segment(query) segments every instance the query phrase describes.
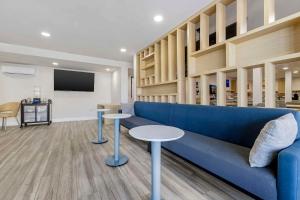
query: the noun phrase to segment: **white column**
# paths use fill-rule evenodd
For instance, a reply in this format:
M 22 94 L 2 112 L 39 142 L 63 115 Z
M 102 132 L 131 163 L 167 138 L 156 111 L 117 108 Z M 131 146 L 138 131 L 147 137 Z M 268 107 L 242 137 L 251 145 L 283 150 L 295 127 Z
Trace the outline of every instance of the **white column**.
M 188 85 L 189 93 L 189 104 L 196 104 L 196 90 L 195 92 L 196 84 L 196 79 L 191 77 L 189 78 L 188 79 L 189 87 Z
M 124 66 L 122 67 L 121 68 L 121 103 L 128 103 L 128 78 L 129 80 L 128 73 L 128 67 Z
M 263 91 L 262 85 L 263 77 L 263 73 L 262 68 L 254 68 L 253 71 L 253 85 L 252 89 L 253 95 L 253 105 L 256 105 L 263 102 L 263 95 L 262 97 Z
M 275 21 L 275 0 L 264 0 L 264 24 L 267 25 Z
M 133 96 L 133 100 L 136 101 L 138 100 L 137 97 L 136 89 L 138 85 L 137 81 L 140 81 L 136 78 L 138 78 L 137 74 L 138 72 L 137 73 L 138 68 L 137 63 L 137 59 L 139 59 L 139 56 L 137 57 L 136 53 L 133 58 L 133 71 L 134 75 L 132 83 Z
M 208 76 L 206 75 L 202 75 L 200 78 L 200 84 L 201 90 L 200 88 L 201 96 L 201 105 L 209 105 L 210 103 L 209 87 L 208 80 Z
M 247 0 L 237 0 L 237 35 L 239 35 L 247 32 Z
M 225 106 L 226 104 L 226 73 L 222 72 L 217 72 L 217 105 L 220 106 Z
M 276 82 L 275 77 L 276 79 L 275 67 L 273 63 L 265 63 L 265 107 L 272 108 L 276 107 L 276 95 L 275 97 L 276 90 L 275 86 Z
M 248 84 L 247 69 L 243 68 L 238 68 L 237 73 L 237 78 L 238 102 L 238 106 L 243 107 L 247 107 L 248 105 L 248 87 L 247 89 Z
M 285 102 L 291 102 L 292 100 L 292 71 L 286 71 L 285 74 Z

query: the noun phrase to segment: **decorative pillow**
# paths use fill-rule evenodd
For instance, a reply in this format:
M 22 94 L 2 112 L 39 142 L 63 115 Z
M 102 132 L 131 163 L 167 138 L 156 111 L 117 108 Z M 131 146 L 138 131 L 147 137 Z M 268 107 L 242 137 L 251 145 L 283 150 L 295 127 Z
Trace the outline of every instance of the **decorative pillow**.
M 134 110 L 134 103 L 129 103 L 125 104 L 121 104 L 121 107 L 122 113 L 127 114 L 135 115 Z
M 261 131 L 256 140 L 250 152 L 249 161 L 251 167 L 265 167 L 269 165 L 280 150 L 284 149 L 291 145 L 295 140 L 297 135 L 298 129 L 298 125 L 292 113 L 283 116 L 277 119 L 271 121 L 267 123 Z

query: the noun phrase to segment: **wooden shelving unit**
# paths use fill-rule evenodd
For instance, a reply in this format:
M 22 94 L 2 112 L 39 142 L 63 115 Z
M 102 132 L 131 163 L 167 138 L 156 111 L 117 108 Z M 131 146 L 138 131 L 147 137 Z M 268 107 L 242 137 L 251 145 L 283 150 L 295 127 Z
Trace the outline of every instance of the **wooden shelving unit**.
M 192 104 L 196 103 L 196 97 L 195 86 L 197 81 L 200 85 L 200 103 L 204 105 L 209 104 L 209 76 L 216 76 L 217 96 L 217 105 L 227 105 L 226 100 L 226 74 L 234 71 L 237 75 L 237 100 L 238 106 L 248 106 L 248 77 L 247 73 L 254 68 L 260 68 L 265 73 L 260 73 L 265 86 L 264 98 L 266 107 L 274 107 L 276 102 L 275 95 L 275 84 L 276 68 L 278 64 L 300 61 L 300 12 L 295 13 L 282 19 L 276 20 L 275 5 L 275 0 L 266 0 L 264 11 L 264 25 L 247 32 L 247 1 L 241 0 L 237 0 L 236 13 L 236 36 L 226 40 L 226 7 L 236 0 L 217 0 L 195 14 L 147 47 L 141 50 L 137 54 L 137 100 L 147 101 L 174 102 L 174 96 L 176 98 L 175 102 Z M 210 16 L 216 14 L 216 38 L 215 44 L 210 45 L 210 37 L 209 24 Z M 196 35 L 197 28 L 200 28 L 200 32 L 199 39 Z M 152 81 L 148 80 L 151 74 Z M 163 94 L 161 97 L 157 94 Z
M 144 61 L 151 59 L 154 57 L 154 53 L 153 52 L 149 54 L 144 56 L 142 59 Z

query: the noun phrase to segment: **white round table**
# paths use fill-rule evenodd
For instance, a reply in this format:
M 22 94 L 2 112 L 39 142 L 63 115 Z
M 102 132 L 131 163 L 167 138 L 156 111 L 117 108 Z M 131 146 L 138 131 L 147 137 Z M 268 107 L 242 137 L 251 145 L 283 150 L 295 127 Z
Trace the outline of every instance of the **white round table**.
M 155 125 L 148 125 L 146 126 L 142 126 L 134 128 L 130 130 L 129 129 L 129 134 L 133 137 L 140 140 L 147 141 L 151 142 L 151 149 L 152 171 L 152 177 L 151 200 L 160 200 L 160 193 L 161 163 L 161 142 L 164 142 L 176 140 L 184 136 L 184 131 L 178 128 L 173 127 L 169 126 Z
M 111 109 L 97 109 L 98 117 L 98 138 L 93 140 L 92 139 L 92 143 L 97 144 L 102 144 L 107 142 L 108 140 L 107 138 L 103 138 L 102 129 L 102 118 L 103 120 L 102 115 L 103 113 L 108 111 Z
M 104 117 L 102 118 L 110 119 L 114 119 L 114 126 L 115 124 L 114 131 L 114 155 L 112 156 L 108 156 L 108 157 L 105 162 L 108 166 L 115 167 L 123 165 L 127 163 L 128 161 L 128 157 L 119 153 L 120 143 L 120 119 L 128 118 L 132 116 L 129 114 L 106 114 L 102 116 Z

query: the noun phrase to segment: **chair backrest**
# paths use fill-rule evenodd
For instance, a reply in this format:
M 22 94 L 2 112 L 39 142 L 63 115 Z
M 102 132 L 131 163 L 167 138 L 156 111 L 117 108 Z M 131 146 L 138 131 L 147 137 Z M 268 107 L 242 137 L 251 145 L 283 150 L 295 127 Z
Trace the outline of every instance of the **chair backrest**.
M 298 128 L 300 123 L 300 112 L 292 110 L 286 109 L 249 108 L 235 107 L 208 106 L 193 105 L 158 103 L 136 102 L 134 107 L 136 116 L 146 118 L 163 124 L 177 127 L 189 131 L 215 138 L 247 147 L 251 147 L 264 125 L 271 120 L 273 120 L 288 113 L 293 113 L 298 123 Z M 300 129 L 298 129 L 298 138 L 300 138 Z
M 5 114 L 9 117 L 16 117 L 19 111 L 20 107 L 20 103 L 18 102 L 10 102 L 0 105 L 0 112 L 10 112 L 7 114 Z

